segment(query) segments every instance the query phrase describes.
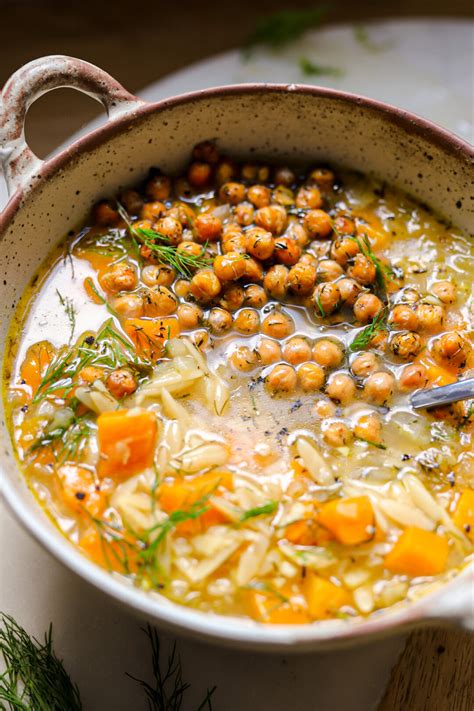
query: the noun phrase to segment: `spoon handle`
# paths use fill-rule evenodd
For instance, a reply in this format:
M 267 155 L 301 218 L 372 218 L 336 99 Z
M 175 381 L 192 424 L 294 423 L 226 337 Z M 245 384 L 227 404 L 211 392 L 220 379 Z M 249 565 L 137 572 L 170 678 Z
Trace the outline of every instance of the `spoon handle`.
M 469 378 L 444 386 L 425 389 L 415 392 L 411 397 L 411 404 L 414 409 L 418 409 L 431 407 L 448 404 L 458 401 L 474 398 L 474 378 Z

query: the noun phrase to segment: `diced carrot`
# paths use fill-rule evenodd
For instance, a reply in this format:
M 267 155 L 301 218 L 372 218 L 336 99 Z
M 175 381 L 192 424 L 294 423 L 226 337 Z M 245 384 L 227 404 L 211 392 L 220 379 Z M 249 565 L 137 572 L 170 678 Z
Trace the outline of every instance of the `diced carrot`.
M 333 534 L 339 542 L 348 545 L 355 545 L 371 539 L 375 533 L 373 508 L 367 496 L 350 498 L 336 499 L 325 504 L 321 508 L 318 515 L 318 521 Z
M 465 489 L 462 493 L 457 503 L 453 518 L 455 525 L 469 537 L 474 542 L 474 490 L 470 489 Z
M 110 476 L 114 479 L 121 480 L 150 467 L 153 463 L 157 432 L 157 423 L 156 416 L 153 412 L 138 408 L 129 410 L 125 409 L 102 413 L 97 419 L 99 448 L 100 455 L 99 472 L 100 477 Z
M 327 619 L 333 617 L 336 612 L 342 607 L 351 604 L 351 596 L 348 591 L 311 571 L 307 571 L 306 577 L 303 584 L 304 592 L 307 602 L 310 616 L 314 619 Z
M 213 471 L 205 474 L 164 483 L 159 487 L 158 494 L 160 507 L 168 513 L 179 510 L 186 510 L 205 496 L 212 493 L 219 488 L 231 489 L 233 484 L 232 474 L 228 471 Z M 195 519 L 191 519 L 178 524 L 176 528 L 177 533 L 184 536 L 190 536 L 201 532 L 211 526 L 229 521 L 224 513 L 212 507 L 212 501 L 208 500 L 202 506 L 207 509 L 202 515 Z
M 33 396 L 36 392 L 43 378 L 45 373 L 55 354 L 55 350 L 51 343 L 47 341 L 42 341 L 32 345 L 28 349 L 24 360 L 20 368 L 20 377 L 30 389 L 30 395 Z
M 430 385 L 443 386 L 457 381 L 456 369 L 453 370 L 439 365 L 431 358 L 425 354 L 420 357 L 416 358 L 414 362 L 424 366 L 426 370 L 426 375 Z
M 295 477 L 304 476 L 308 475 L 307 474 L 307 470 L 301 464 L 299 459 L 292 459 L 290 463 L 291 468 L 293 471 Z
M 264 590 L 247 589 L 242 591 L 243 601 L 248 614 L 257 621 L 269 624 L 304 624 L 310 622 L 310 618 L 307 612 L 302 606 L 294 604 L 286 600 L 284 595 L 279 596 L 277 591 L 273 592 Z
M 407 527 L 399 538 L 393 548 L 385 558 L 384 564 L 387 569 L 396 574 L 404 574 L 414 577 L 435 575 L 444 571 L 448 555 L 448 543 L 446 539 L 432 532 L 415 527 Z
M 292 543 L 296 545 L 313 546 L 319 546 L 335 538 L 328 530 L 319 525 L 312 516 L 311 518 L 301 519 L 290 524 L 285 529 L 285 538 Z
M 129 545 L 126 539 L 120 540 L 114 540 L 108 539 L 106 535 L 101 535 L 96 526 L 91 526 L 80 538 L 78 542 L 78 546 L 92 561 L 109 570 L 113 570 L 123 574 L 136 573 L 138 569 L 138 554 L 134 545 Z
M 104 509 L 106 505 L 106 498 L 105 493 L 96 486 L 96 482 L 93 473 L 84 467 L 76 465 L 65 464 L 60 467 L 57 472 L 58 477 L 61 484 L 61 495 L 66 505 L 78 513 L 83 513 L 86 511 L 93 516 L 98 516 Z
M 168 317 L 170 318 L 152 319 L 154 320 L 135 318 L 126 319 L 123 325 L 126 332 L 134 343 L 138 354 L 155 361 L 164 355 L 164 342 L 179 335 L 179 323 L 176 317 Z

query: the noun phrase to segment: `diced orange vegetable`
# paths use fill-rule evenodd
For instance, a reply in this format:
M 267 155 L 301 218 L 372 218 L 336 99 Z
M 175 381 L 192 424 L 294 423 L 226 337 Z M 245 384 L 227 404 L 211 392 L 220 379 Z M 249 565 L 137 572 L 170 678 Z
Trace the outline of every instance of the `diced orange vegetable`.
M 41 341 L 29 347 L 20 369 L 20 377 L 29 388 L 31 396 L 35 394 L 49 365 L 53 359 L 55 352 L 54 347 L 47 341 Z
M 243 601 L 248 614 L 257 621 L 272 624 L 304 624 L 309 622 L 310 618 L 306 610 L 301 606 L 293 604 L 289 601 L 286 601 L 283 595 L 280 597 L 277 592 L 262 590 L 247 589 L 242 591 Z
M 407 527 L 399 538 L 393 548 L 386 557 L 384 564 L 387 569 L 396 574 L 404 574 L 414 577 L 435 575 L 441 573 L 445 568 L 448 555 L 448 543 L 446 539 L 432 532 L 415 527 Z
M 312 546 L 318 546 L 323 544 L 334 538 L 332 534 L 326 529 L 320 526 L 314 518 L 306 518 L 294 522 L 288 525 L 285 529 L 285 538 L 292 543 L 297 545 Z
M 375 533 L 373 508 L 368 497 L 362 496 L 352 498 L 336 499 L 323 505 L 318 514 L 318 521 L 332 533 L 339 542 L 348 545 L 355 545 L 371 539 Z
M 104 510 L 106 503 L 106 498 L 105 493 L 98 488 L 93 474 L 89 469 L 81 466 L 69 464 L 60 466 L 57 473 L 61 486 L 61 494 L 64 501 L 68 506 L 78 513 L 82 513 L 86 511 L 93 516 L 97 516 Z
M 327 619 L 333 617 L 336 612 L 342 607 L 346 605 L 350 605 L 352 600 L 349 592 L 343 588 L 318 575 L 312 571 L 307 571 L 306 577 L 303 586 L 310 616 L 314 619 Z
M 169 318 L 153 319 L 154 320 L 135 318 L 126 319 L 123 325 L 126 332 L 134 343 L 138 354 L 154 361 L 163 356 L 164 350 L 164 344 L 166 340 L 176 337 L 180 332 L 178 319 L 170 316 Z
M 453 520 L 456 526 L 468 536 L 474 542 L 474 490 L 470 489 L 465 489 L 462 493 L 459 499 L 453 516 Z
M 205 496 L 212 493 L 220 487 L 231 489 L 233 484 L 233 478 L 231 473 L 227 471 L 213 471 L 205 474 L 164 483 L 160 485 L 158 493 L 160 507 L 168 513 L 179 510 L 186 510 Z M 208 500 L 202 507 L 209 509 L 197 518 L 185 521 L 177 525 L 176 530 L 179 535 L 187 536 L 194 535 L 213 525 L 227 522 L 228 518 L 223 513 L 212 507 L 212 501 Z
M 157 423 L 156 416 L 153 412 L 138 408 L 126 410 L 126 409 L 103 413 L 97 418 L 99 449 L 100 454 L 99 473 L 101 477 L 110 476 L 114 479 L 121 480 L 150 467 L 153 463 L 157 432 Z
M 424 366 L 426 370 L 426 375 L 430 385 L 443 386 L 457 381 L 457 369 L 451 369 L 438 365 L 432 358 L 425 354 L 420 357 L 416 358 L 414 362 Z
M 117 540 L 109 540 L 106 535 L 100 535 L 99 531 L 95 526 L 91 526 L 81 537 L 78 542 L 78 546 L 92 561 L 109 570 L 113 570 L 123 574 L 136 573 L 138 569 L 138 552 L 132 542 L 129 544 L 125 538 L 121 541 Z

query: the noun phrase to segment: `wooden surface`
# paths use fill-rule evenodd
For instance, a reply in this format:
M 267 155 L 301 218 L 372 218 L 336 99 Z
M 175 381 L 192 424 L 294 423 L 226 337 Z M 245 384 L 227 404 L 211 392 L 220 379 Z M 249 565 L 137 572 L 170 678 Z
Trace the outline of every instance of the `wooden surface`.
M 241 44 L 254 25 L 256 16 L 280 8 L 314 6 L 312 2 L 284 3 L 274 0 L 242 0 L 238 3 L 190 2 L 171 3 L 116 0 L 112 3 L 88 0 L 6 2 L 0 0 L 0 85 L 20 65 L 42 54 L 62 53 L 80 56 L 106 69 L 130 90 L 137 92 L 144 86 L 175 70 L 203 57 Z M 412 633 L 394 670 L 378 711 L 470 711 L 474 706 L 472 686 L 473 638 L 454 630 L 431 629 Z M 45 156 L 73 132 L 97 115 L 98 109 L 95 103 L 71 91 L 61 90 L 42 98 L 30 111 L 27 132 L 32 146 L 40 156 Z M 330 15 L 331 20 L 357 21 L 394 15 L 400 16 L 443 15 L 449 9 L 450 16 L 469 16 L 472 6 L 471 0 L 453 0 L 448 8 L 438 0 L 398 0 L 396 6 L 374 0 L 359 0 L 354 16 L 354 3 L 340 2 Z

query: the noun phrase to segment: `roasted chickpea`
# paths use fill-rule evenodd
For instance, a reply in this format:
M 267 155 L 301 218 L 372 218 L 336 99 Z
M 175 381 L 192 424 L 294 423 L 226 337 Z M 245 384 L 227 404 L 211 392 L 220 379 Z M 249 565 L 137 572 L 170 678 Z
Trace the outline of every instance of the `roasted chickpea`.
M 283 359 L 293 365 L 298 365 L 311 359 L 311 346 L 305 338 L 299 337 L 293 337 L 284 344 L 282 349 Z
M 190 291 L 197 301 L 205 303 L 209 302 L 219 294 L 221 290 L 221 284 L 217 276 L 213 270 L 209 269 L 202 269 L 193 276 L 190 283 Z
M 113 293 L 117 293 L 121 291 L 130 291 L 136 288 L 138 283 L 137 275 L 134 266 L 125 262 L 119 262 L 113 266 L 99 277 L 99 281 L 102 287 L 107 291 Z
M 276 310 L 265 317 L 262 323 L 262 332 L 268 336 L 280 340 L 284 339 L 292 333 L 294 329 L 294 323 L 292 318 L 286 314 Z
M 308 264 L 314 267 L 317 268 L 318 260 L 313 253 L 309 252 L 304 252 L 301 257 L 298 263 L 299 264 Z
M 382 302 L 376 295 L 369 293 L 362 293 L 356 300 L 353 307 L 354 314 L 356 318 L 361 324 L 365 324 L 371 322 L 376 316 L 380 314 L 384 307 Z
M 231 181 L 237 176 L 237 168 L 233 161 L 229 159 L 223 158 L 216 167 L 215 172 L 215 180 L 217 184 L 221 186 Z
M 274 363 L 282 359 L 282 355 L 280 346 L 276 341 L 266 338 L 261 338 L 255 351 L 260 364 L 267 365 Z
M 293 206 L 295 201 L 293 191 L 288 187 L 281 185 L 277 185 L 272 193 L 272 201 L 277 204 L 285 207 L 289 207 Z
M 352 235 L 356 232 L 355 222 L 348 217 L 344 215 L 338 215 L 334 220 L 334 227 L 336 234 L 345 235 Z
M 251 370 L 257 366 L 257 359 L 255 353 L 249 348 L 245 346 L 239 346 L 230 354 L 229 361 L 232 367 L 239 371 L 246 372 Z
M 289 167 L 283 166 L 285 167 L 277 167 L 274 172 L 274 183 L 277 185 L 281 185 L 289 187 L 296 181 L 296 177 L 293 171 Z
M 392 396 L 395 386 L 395 377 L 390 373 L 382 371 L 378 371 L 369 375 L 364 382 L 363 395 L 366 399 L 379 405 L 384 405 Z
M 315 362 L 326 368 L 335 368 L 343 362 L 344 354 L 342 344 L 336 343 L 335 341 L 323 338 L 324 339 L 317 340 L 313 346 L 312 351 L 312 356 Z
M 231 204 L 236 205 L 244 201 L 246 196 L 246 191 L 245 187 L 242 183 L 232 182 L 225 182 L 221 187 L 219 191 L 219 196 L 222 202 Z
M 180 221 L 172 217 L 166 216 L 158 220 L 156 224 L 156 231 L 167 238 L 168 241 L 173 245 L 178 245 L 182 241 L 183 231 L 183 227 Z
M 371 338 L 369 342 L 368 347 L 373 348 L 379 350 L 385 350 L 388 340 L 388 331 L 383 329 L 377 331 Z
M 267 302 L 267 298 L 266 293 L 263 287 L 259 285 L 255 284 L 250 284 L 245 288 L 244 297 L 244 302 L 246 306 L 251 307 L 258 309 L 262 308 Z
M 326 420 L 321 423 L 321 431 L 324 439 L 327 444 L 332 447 L 340 447 L 348 445 L 352 438 L 352 434 L 346 424 L 340 421 L 330 421 Z
M 249 187 L 247 193 L 247 198 L 255 207 L 259 208 L 264 207 L 269 205 L 271 200 L 271 190 L 265 186 L 261 185 L 254 185 Z
M 145 191 L 148 198 L 154 201 L 164 201 L 168 199 L 171 193 L 171 182 L 169 177 L 160 174 L 156 174 L 150 178 L 146 184 Z
M 240 284 L 232 283 L 226 283 L 223 288 L 222 294 L 219 299 L 219 305 L 226 310 L 233 312 L 239 309 L 243 305 L 244 299 L 244 289 Z
M 432 333 L 441 329 L 443 322 L 445 313 L 443 307 L 434 304 L 424 303 L 419 303 L 416 308 L 416 314 L 418 321 L 418 326 L 419 330 Z
M 144 313 L 148 316 L 166 316 L 175 312 L 177 308 L 178 302 L 176 295 L 171 290 L 164 286 L 158 286 L 154 287 L 148 288 L 143 292 Z
M 347 265 L 347 263 L 355 258 L 360 252 L 359 246 L 355 239 L 345 236 L 339 236 L 331 244 L 330 252 L 331 258 L 343 266 Z
M 461 368 L 465 367 L 471 348 L 470 344 L 458 332 L 449 332 L 444 334 L 434 342 L 432 349 L 433 355 L 438 362 L 443 365 L 449 364 Z
M 303 222 L 305 230 L 312 239 L 323 239 L 327 237 L 331 234 L 333 229 L 332 225 L 332 221 L 329 215 L 323 210 L 315 209 L 309 211 L 306 215 Z
M 284 364 L 277 364 L 267 376 L 265 380 L 267 386 L 273 394 L 283 393 L 287 393 L 291 392 L 295 389 L 297 381 L 297 374 L 292 366 Z
M 451 282 L 447 281 L 441 281 L 434 284 L 431 288 L 432 293 L 444 304 L 451 304 L 455 302 L 457 295 L 457 290 L 456 285 Z
M 366 414 L 362 414 L 358 419 L 354 427 L 354 435 L 359 439 L 375 444 L 381 444 L 381 439 L 382 425 L 379 416 L 375 413 L 370 413 Z
M 102 380 L 105 373 L 103 368 L 98 367 L 94 366 L 86 366 L 79 371 L 78 376 L 80 382 L 85 383 L 91 384 L 98 380 Z
M 135 392 L 137 388 L 137 383 L 132 373 L 127 369 L 121 368 L 111 372 L 106 381 L 106 385 L 108 390 L 115 398 L 120 399 Z
M 276 299 L 283 300 L 287 293 L 288 287 L 288 281 L 289 271 L 284 265 L 274 265 L 266 273 L 263 281 L 263 285 L 266 291 L 272 298 Z
M 155 265 L 148 265 L 143 268 L 141 274 L 141 278 L 145 285 L 150 287 L 155 286 L 170 286 L 173 282 L 175 280 L 176 274 L 175 270 L 170 266 L 166 264 L 157 264 Z
M 189 167 L 187 173 L 187 179 L 192 186 L 196 188 L 203 188 L 210 183 L 212 175 L 212 168 L 207 162 L 193 162 Z
M 110 201 L 104 200 L 95 205 L 92 211 L 92 220 L 94 224 L 103 227 L 115 226 L 119 222 L 120 218 L 118 211 Z
M 318 280 L 325 282 L 333 281 L 343 274 L 343 270 L 341 266 L 335 261 L 330 259 L 324 259 L 319 262 L 318 267 Z
M 296 195 L 296 207 L 306 209 L 314 209 L 322 207 L 323 202 L 321 194 L 319 190 L 316 186 L 312 185 L 313 186 L 304 186 L 299 189 Z
M 204 252 L 204 247 L 196 242 L 195 242 L 189 240 L 185 240 L 177 246 L 177 251 L 186 253 L 188 255 L 199 257 L 203 256 Z
M 234 281 L 245 275 L 246 269 L 246 259 L 241 253 L 233 252 L 229 252 L 223 255 L 219 255 L 214 259 L 214 263 L 213 265 L 215 273 L 221 282 Z
M 234 321 L 234 327 L 238 332 L 246 335 L 250 335 L 259 332 L 260 320 L 258 312 L 255 309 L 245 308 L 239 312 Z
M 320 399 L 315 402 L 312 413 L 316 418 L 320 419 L 324 419 L 329 417 L 333 417 L 336 413 L 336 407 L 332 401 L 328 399 Z
M 309 237 L 307 232 L 301 224 L 297 220 L 291 219 L 290 220 L 283 236 L 291 239 L 295 241 L 302 249 L 306 246 L 309 241 Z
M 376 275 L 376 268 L 372 260 L 360 253 L 355 256 L 353 263 L 352 263 L 347 270 L 347 275 L 357 280 L 361 284 L 366 286 L 371 284 L 375 281 Z
M 137 294 L 128 294 L 116 297 L 113 302 L 113 307 L 119 315 L 125 318 L 138 318 L 142 316 L 144 311 L 144 306 L 142 297 Z
M 203 316 L 203 312 L 201 308 L 195 304 L 179 304 L 177 308 L 177 313 L 180 326 L 184 330 L 190 330 L 195 328 L 202 322 Z
M 349 374 L 340 372 L 331 375 L 326 387 L 326 394 L 333 400 L 343 405 L 350 403 L 354 399 L 356 392 L 356 384 Z
M 187 298 L 190 293 L 190 281 L 183 279 L 178 279 L 175 283 L 173 287 L 175 293 L 178 297 L 182 299 Z
M 318 260 L 320 259 L 324 259 L 329 257 L 330 245 L 330 241 L 312 241 L 309 246 L 310 254 Z
M 353 306 L 357 298 L 360 294 L 363 288 L 353 279 L 345 277 L 337 280 L 337 285 L 339 289 L 341 295 L 341 299 L 343 303 L 349 306 Z
M 265 260 L 270 258 L 274 251 L 275 244 L 274 239 L 271 233 L 262 228 L 256 227 L 251 229 L 246 233 L 247 245 L 247 252 L 259 260 Z
M 150 221 L 150 223 L 155 223 L 163 214 L 166 210 L 166 206 L 160 201 L 146 202 L 141 209 L 140 214 L 141 219 L 144 220 Z
M 262 266 L 260 262 L 251 257 L 244 260 L 245 267 L 244 279 L 248 282 L 255 283 L 259 283 L 263 281 L 263 270 Z
M 366 352 L 357 356 L 353 361 L 351 365 L 351 370 L 354 375 L 361 378 L 365 378 L 372 373 L 376 372 L 380 365 L 379 360 L 376 355 L 371 352 Z
M 322 168 L 317 168 L 310 173 L 309 180 L 315 183 L 323 190 L 330 190 L 333 186 L 335 179 L 334 173 L 328 169 Z
M 140 215 L 143 204 L 143 199 L 137 191 L 130 189 L 123 192 L 120 196 L 120 202 L 124 207 L 128 214 L 132 216 L 136 216 Z
M 303 296 L 309 294 L 313 291 L 316 280 L 316 269 L 312 264 L 306 263 L 302 263 L 301 260 L 291 268 L 288 274 L 287 283 L 288 288 L 295 294 Z
M 336 283 L 330 282 L 318 284 L 314 290 L 312 299 L 318 316 L 324 318 L 338 309 L 341 301 L 340 291 Z
M 202 243 L 209 241 L 212 242 L 218 240 L 222 232 L 222 225 L 221 220 L 210 212 L 202 212 L 196 218 L 194 224 L 194 230 L 198 241 Z
M 408 391 L 425 387 L 428 381 L 427 369 L 422 364 L 413 364 L 405 366 L 399 378 L 399 386 L 402 391 Z
M 415 357 L 421 349 L 422 343 L 420 336 L 416 333 L 409 331 L 404 331 L 393 334 L 390 340 L 390 347 L 394 355 L 406 360 Z
M 238 226 L 234 225 L 232 230 L 226 231 L 222 239 L 222 249 L 223 253 L 236 252 L 242 254 L 246 253 L 247 245 L 247 238 Z
M 403 303 L 395 306 L 389 314 L 388 321 L 396 330 L 408 330 L 415 331 L 418 326 L 418 319 L 416 314 L 411 307 Z
M 255 213 L 255 223 L 259 226 L 275 235 L 281 234 L 285 229 L 287 225 L 288 219 L 287 213 L 284 207 L 280 205 L 270 205 L 270 206 L 259 208 Z
M 317 364 L 310 362 L 305 362 L 300 365 L 297 374 L 299 383 L 302 389 L 306 392 L 314 392 L 321 389 L 324 384 L 325 378 L 324 370 Z
M 166 211 L 166 215 L 174 218 L 181 222 L 182 226 L 187 228 L 192 229 L 196 215 L 191 205 L 187 204 L 183 202 L 176 202 Z
M 287 237 L 280 237 L 274 241 L 275 252 L 274 256 L 276 261 L 287 266 L 291 266 L 296 264 L 301 256 L 301 249 L 297 242 Z
M 213 165 L 217 163 L 219 159 L 219 154 L 216 146 L 214 142 L 208 141 L 197 143 L 193 150 L 193 159 L 197 161 L 207 162 Z
M 195 346 L 200 350 L 203 351 L 207 350 L 212 344 L 212 343 L 208 330 L 200 329 L 190 334 L 190 337 Z
M 207 319 L 207 324 L 212 332 L 217 335 L 221 335 L 231 329 L 232 325 L 232 317 L 229 312 L 219 307 L 215 307 L 210 310 Z
M 239 226 L 249 226 L 253 222 L 254 216 L 254 208 L 252 204 L 248 202 L 242 202 L 234 207 L 234 212 L 235 218 Z

